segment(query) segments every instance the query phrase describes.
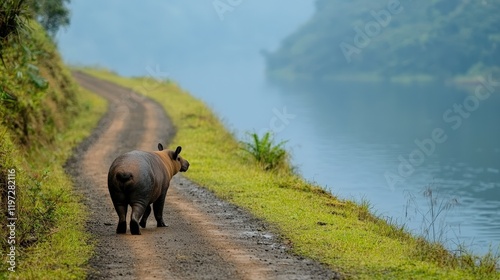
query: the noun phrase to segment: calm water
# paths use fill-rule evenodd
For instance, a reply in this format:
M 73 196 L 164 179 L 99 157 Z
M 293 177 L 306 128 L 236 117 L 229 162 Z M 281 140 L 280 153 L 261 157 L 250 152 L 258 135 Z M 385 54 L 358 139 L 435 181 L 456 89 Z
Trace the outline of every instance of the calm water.
M 275 49 L 281 40 L 308 19 L 313 11 L 313 3 L 302 1 L 292 5 L 287 1 L 245 1 L 221 20 L 209 1 L 198 3 L 171 1 L 162 2 L 148 1 L 123 5 L 119 0 L 105 1 L 72 1 L 72 22 L 67 31 L 59 35 L 59 45 L 67 62 L 81 64 L 99 64 L 126 75 L 151 75 L 163 78 L 168 76 L 212 107 L 229 128 L 242 137 L 246 131 L 274 131 L 278 139 L 289 140 L 286 147 L 292 152 L 294 164 L 305 178 L 318 183 L 342 198 L 369 201 L 378 215 L 387 216 L 419 233 L 423 232 L 422 218 L 430 207 L 422 191 L 430 185 L 438 197 L 438 204 L 457 201 L 451 209 L 443 212 L 436 223 L 439 232 L 445 233 L 440 238 L 453 247 L 458 241 L 479 252 L 485 252 L 490 244 L 498 248 L 500 239 L 500 85 L 489 98 L 479 102 L 472 112 L 455 113 L 453 104 L 463 104 L 469 93 L 445 88 L 400 88 L 389 86 L 342 84 L 303 89 L 282 89 L 268 85 L 264 77 L 264 62 L 259 53 L 262 49 Z
M 431 219 L 429 199 L 424 196 L 424 189 L 431 187 L 438 208 L 450 207 L 437 217 L 435 235 L 430 233 L 429 237 L 445 241 L 452 249 L 457 243 L 464 244 L 478 252 L 486 252 L 491 244 L 497 249 L 500 241 L 500 128 L 498 124 L 500 103 L 500 87 L 486 99 L 475 104 L 468 100 L 469 93 L 448 88 L 402 88 L 387 86 L 356 86 L 348 84 L 340 84 L 320 89 L 284 90 L 267 85 L 263 75 L 263 66 L 257 68 L 256 62 L 248 62 L 248 67 L 228 65 L 226 69 L 220 64 L 211 71 L 203 71 L 206 81 L 192 83 L 191 76 L 177 78 L 183 86 L 210 104 L 229 127 L 243 137 L 246 131 L 273 131 L 278 139 L 288 140 L 287 146 L 292 152 L 294 164 L 305 178 L 318 183 L 341 197 L 359 201 L 368 200 L 377 214 L 389 217 L 419 233 L 429 224 L 422 218 Z M 461 113 L 454 106 L 471 102 Z M 230 67 L 249 70 L 236 73 Z M 225 80 L 218 80 L 218 76 L 225 76 Z M 246 81 L 248 86 L 239 86 Z

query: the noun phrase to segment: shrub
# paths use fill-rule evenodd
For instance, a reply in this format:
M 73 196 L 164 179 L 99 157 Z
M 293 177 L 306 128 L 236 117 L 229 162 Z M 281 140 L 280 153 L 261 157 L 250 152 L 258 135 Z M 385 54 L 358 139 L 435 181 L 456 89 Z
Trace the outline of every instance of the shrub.
M 262 165 L 265 170 L 271 170 L 279 168 L 288 166 L 288 155 L 286 151 L 283 147 L 287 141 L 283 141 L 276 144 L 274 144 L 274 141 L 270 132 L 266 132 L 260 139 L 258 133 L 247 133 L 251 141 L 245 142 L 243 141 L 241 142 L 243 150 L 249 153 L 254 157 L 256 161 Z

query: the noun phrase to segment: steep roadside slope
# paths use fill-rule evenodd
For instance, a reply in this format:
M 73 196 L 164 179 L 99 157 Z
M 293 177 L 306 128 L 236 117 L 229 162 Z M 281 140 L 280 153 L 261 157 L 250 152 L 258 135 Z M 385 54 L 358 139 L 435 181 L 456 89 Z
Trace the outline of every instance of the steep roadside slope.
M 65 174 L 62 166 L 70 154 L 73 146 L 87 136 L 106 108 L 104 100 L 90 93 L 79 89 L 61 60 L 56 47 L 40 26 L 33 22 L 29 22 L 30 29 L 23 31 L 19 40 L 10 41 L 3 38 L 0 42 L 0 130 L 0 228 L 13 239 L 8 239 L 5 233 L 0 240 L 1 253 L 0 278 L 31 279 L 49 278 L 58 279 L 80 278 L 85 276 L 84 267 L 92 251 L 83 227 L 85 216 L 85 211 L 73 190 L 70 178 Z M 7 223 L 12 225 L 7 228 Z

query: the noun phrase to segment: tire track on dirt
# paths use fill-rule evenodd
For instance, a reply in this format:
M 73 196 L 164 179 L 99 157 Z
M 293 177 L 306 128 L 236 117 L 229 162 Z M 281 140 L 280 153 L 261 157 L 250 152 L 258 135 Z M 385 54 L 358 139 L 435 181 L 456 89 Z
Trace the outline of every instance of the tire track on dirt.
M 115 234 L 117 219 L 107 188 L 107 172 L 112 161 L 120 154 L 135 149 L 153 151 L 159 141 L 163 143 L 170 141 L 174 134 L 173 125 L 158 104 L 125 88 L 77 72 L 73 75 L 82 86 L 106 98 L 109 102 L 108 111 L 90 137 L 76 149 L 75 154 L 67 163 L 67 170 L 74 177 L 77 188 L 85 197 L 85 202 L 91 213 L 87 228 L 96 239 L 96 254 L 90 262 L 91 270 L 89 279 L 297 279 L 326 279 L 339 278 L 338 274 L 312 261 L 288 253 L 289 248 L 281 243 L 278 237 L 269 232 L 266 225 L 241 209 L 218 199 L 211 193 L 179 175 L 172 180 L 167 196 L 164 215 L 168 228 L 156 228 L 156 223 L 150 219 L 147 228 L 138 236 Z
M 142 253 L 145 248 L 140 248 L 140 243 L 129 240 L 132 236 L 120 235 L 115 235 L 113 227 L 116 215 L 108 194 L 107 185 L 107 171 L 113 159 L 120 154 L 129 150 L 135 149 L 142 140 L 143 135 L 146 131 L 144 124 L 151 121 L 151 111 L 146 109 L 138 96 L 123 88 L 117 88 L 108 83 L 100 83 L 89 77 L 80 73 L 74 73 L 75 77 L 79 83 L 88 89 L 101 95 L 107 99 L 109 103 L 108 112 L 101 122 L 91 138 L 93 143 L 89 145 L 76 163 L 80 172 L 76 177 L 85 182 L 79 186 L 87 185 L 92 188 L 84 188 L 84 193 L 87 199 L 87 204 L 91 212 L 91 218 L 88 226 L 89 230 L 93 235 L 98 236 L 97 243 L 97 254 L 91 261 L 91 265 L 94 269 L 89 278 L 119 278 L 132 279 L 143 278 L 143 272 L 146 268 L 156 272 L 161 268 L 158 263 L 145 260 Z

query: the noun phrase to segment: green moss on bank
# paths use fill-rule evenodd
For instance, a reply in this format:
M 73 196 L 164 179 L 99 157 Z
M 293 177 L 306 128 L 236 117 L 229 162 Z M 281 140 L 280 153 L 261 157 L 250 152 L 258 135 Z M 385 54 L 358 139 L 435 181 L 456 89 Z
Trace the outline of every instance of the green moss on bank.
M 367 279 L 498 279 L 500 274 L 486 267 L 473 265 L 463 257 L 453 256 L 439 244 L 432 244 L 410 234 L 402 228 L 391 224 L 373 215 L 366 204 L 359 205 L 353 202 L 337 198 L 316 186 L 289 172 L 267 172 L 239 152 L 239 144 L 216 117 L 203 103 L 182 90 L 172 82 L 158 82 L 144 78 L 123 78 L 105 70 L 85 69 L 85 72 L 133 89 L 159 102 L 166 110 L 177 128 L 177 134 L 171 146 L 182 145 L 185 158 L 189 159 L 191 167 L 186 176 L 211 190 L 220 197 L 249 210 L 258 217 L 268 221 L 292 245 L 295 252 L 322 262 L 350 278 Z

